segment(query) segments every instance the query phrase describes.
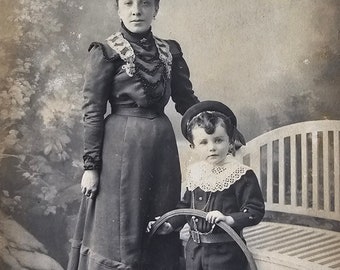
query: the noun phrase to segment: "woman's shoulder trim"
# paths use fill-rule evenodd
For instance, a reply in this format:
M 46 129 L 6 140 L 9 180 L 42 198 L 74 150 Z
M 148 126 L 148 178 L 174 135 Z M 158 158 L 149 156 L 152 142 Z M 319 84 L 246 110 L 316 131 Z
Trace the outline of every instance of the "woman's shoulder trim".
M 89 53 L 93 48 L 97 48 L 101 49 L 101 50 L 103 54 L 104 59 L 111 62 L 115 61 L 120 58 L 118 53 L 111 48 L 106 44 L 98 42 L 92 42 L 89 47 L 88 49 Z
M 178 56 L 182 56 L 182 51 L 180 45 L 177 41 L 173 40 L 166 40 L 166 41 L 169 45 L 170 49 L 170 53 L 175 57 Z

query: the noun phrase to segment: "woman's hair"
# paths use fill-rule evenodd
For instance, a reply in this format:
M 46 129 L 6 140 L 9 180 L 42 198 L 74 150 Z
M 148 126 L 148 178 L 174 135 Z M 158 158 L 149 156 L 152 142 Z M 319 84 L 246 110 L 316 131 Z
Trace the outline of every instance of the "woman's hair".
M 156 7 L 160 5 L 159 4 L 160 0 L 154 0 Z M 114 1 L 116 2 L 116 5 L 118 8 L 118 4 L 119 0 Z
M 229 137 L 230 143 L 232 145 L 232 149 L 230 149 L 231 152 L 234 156 L 235 152 L 234 144 L 235 140 L 235 128 L 228 117 L 221 113 L 213 111 L 205 111 L 200 113 L 196 116 L 188 123 L 187 130 L 187 136 L 190 143 L 193 143 L 193 138 L 192 131 L 195 126 L 200 127 L 204 129 L 207 134 L 212 134 L 215 132 L 216 128 L 219 124 L 224 128 L 226 132 Z

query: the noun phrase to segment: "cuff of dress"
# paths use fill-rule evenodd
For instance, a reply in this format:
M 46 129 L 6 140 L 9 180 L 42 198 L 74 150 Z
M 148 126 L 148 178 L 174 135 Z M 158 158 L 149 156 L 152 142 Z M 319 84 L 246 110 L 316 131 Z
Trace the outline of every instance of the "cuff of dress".
M 93 156 L 95 157 L 86 154 L 83 156 L 84 164 L 84 170 L 100 170 L 102 165 L 101 158 L 98 156 Z

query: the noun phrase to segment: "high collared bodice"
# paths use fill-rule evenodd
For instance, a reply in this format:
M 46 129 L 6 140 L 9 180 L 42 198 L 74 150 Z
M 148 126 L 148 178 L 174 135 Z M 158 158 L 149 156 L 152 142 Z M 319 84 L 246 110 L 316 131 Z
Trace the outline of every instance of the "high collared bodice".
M 105 43 L 93 42 L 89 49 L 89 57 L 84 77 L 85 81 L 83 86 L 84 100 L 83 108 L 84 114 L 84 168 L 89 169 L 98 169 L 101 165 L 101 153 L 105 123 L 104 119 L 108 100 L 111 104 L 113 114 L 122 109 L 142 109 L 144 116 L 154 116 L 153 111 L 158 115 L 163 113 L 170 96 L 175 104 L 175 109 L 182 114 L 191 106 L 199 101 L 194 94 L 189 77 L 189 69 L 182 55 L 181 49 L 178 43 L 172 40 L 164 41 L 152 35 L 151 31 L 142 36 L 132 35 L 122 27 L 121 31 L 108 38 Z M 134 116 L 140 116 L 137 112 Z
M 108 39 L 108 43 L 112 48 L 118 52 L 122 60 L 121 65 L 117 68 L 117 72 L 113 81 L 113 90 L 110 96 L 110 102 L 113 108 L 118 105 L 144 107 L 142 108 L 153 107 L 157 107 L 161 111 L 168 101 L 170 96 L 170 89 L 169 85 L 170 79 L 167 72 L 171 67 L 171 55 L 168 47 L 163 51 L 159 51 L 162 49 L 155 38 L 150 31 L 143 35 L 130 33 L 126 28 L 122 27 L 120 32 L 112 36 Z M 166 60 L 169 56 L 170 62 Z

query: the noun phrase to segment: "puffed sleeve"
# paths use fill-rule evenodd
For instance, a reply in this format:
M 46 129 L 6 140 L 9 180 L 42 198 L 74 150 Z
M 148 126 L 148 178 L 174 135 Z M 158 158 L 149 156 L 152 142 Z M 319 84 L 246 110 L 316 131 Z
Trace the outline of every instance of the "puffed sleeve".
M 198 98 L 195 96 L 190 78 L 190 72 L 186 62 L 183 57 L 183 55 L 180 46 L 177 42 L 172 40 L 167 40 L 170 47 L 170 51 L 173 57 L 172 67 L 171 80 L 172 100 L 174 101 L 176 110 L 183 115 L 187 109 L 198 102 L 199 102 Z
M 252 170 L 248 170 L 246 174 L 238 181 L 234 185 L 236 197 L 238 201 L 240 208 L 240 212 L 230 214 L 233 218 L 235 222 L 234 227 L 240 229 L 248 226 L 252 226 L 258 224 L 262 219 L 264 215 L 265 211 L 265 207 L 262 193 L 259 186 L 257 178 L 255 174 Z
M 102 144 L 104 129 L 104 117 L 106 110 L 107 102 L 109 98 L 111 88 L 114 75 L 114 62 L 109 60 L 106 56 L 102 44 L 97 43 L 93 45 L 91 44 L 89 56 L 87 62 L 84 78 L 83 94 L 84 98 L 83 108 L 84 136 L 84 155 L 83 157 L 85 170 L 96 170 L 101 168 L 101 158 Z

